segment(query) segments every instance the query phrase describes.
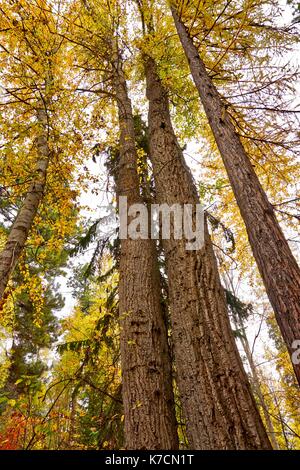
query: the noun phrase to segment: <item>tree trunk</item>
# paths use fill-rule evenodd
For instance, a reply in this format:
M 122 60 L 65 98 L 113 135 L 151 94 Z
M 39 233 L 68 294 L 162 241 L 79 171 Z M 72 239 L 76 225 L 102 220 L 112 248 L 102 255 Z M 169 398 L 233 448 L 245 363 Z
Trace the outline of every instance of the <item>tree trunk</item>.
M 74 436 L 76 432 L 76 422 L 77 402 L 78 394 L 80 387 L 80 383 L 79 385 L 75 385 L 75 387 L 72 391 L 71 396 L 70 405 L 69 426 L 67 432 L 68 436 L 66 440 L 66 449 L 68 449 L 77 448 L 74 446 L 75 442 Z
M 133 240 L 128 238 L 121 241 L 119 295 L 119 303 L 121 334 L 122 388 L 125 420 L 125 437 L 127 449 L 178 449 L 177 423 L 175 415 L 171 367 L 166 326 L 163 319 L 160 294 L 159 272 L 155 245 L 151 239 L 143 239 Z M 139 188 L 139 180 L 137 170 L 137 154 L 135 144 L 135 136 L 131 104 L 127 91 L 126 81 L 119 60 L 115 65 L 115 91 L 118 104 L 120 128 L 120 156 L 117 189 L 118 196 L 128 196 L 128 208 L 131 204 L 143 202 Z
M 267 431 L 269 436 L 270 441 L 274 450 L 279 450 L 278 443 L 276 439 L 276 434 L 264 396 L 261 387 L 261 383 L 253 357 L 253 353 L 250 346 L 246 332 L 243 318 L 240 315 L 238 318 L 233 314 L 233 323 L 235 328 L 239 331 L 241 331 L 241 334 L 239 338 L 243 349 L 245 353 L 250 370 L 251 373 L 250 378 L 251 384 L 256 396 L 264 417 Z M 232 283 L 224 279 L 224 284 L 228 290 L 234 291 Z
M 253 359 L 253 352 L 251 349 L 246 333 L 246 329 L 243 318 L 240 314 L 239 316 L 233 314 L 232 317 L 233 324 L 237 331 L 241 331 L 241 335 L 239 337 L 243 350 L 245 353 L 250 370 L 251 374 L 250 376 L 250 380 L 252 388 L 256 395 L 257 399 L 262 411 L 265 421 L 266 427 L 270 441 L 274 450 L 279 450 L 278 441 L 277 443 L 276 434 L 266 402 L 261 387 L 261 383 L 259 375 L 257 371 L 257 367 Z M 231 292 L 235 295 L 235 291 L 232 280 L 231 276 L 227 273 L 226 278 L 224 275 L 223 280 L 224 284 L 227 290 Z
M 300 270 L 275 216 L 274 210 L 265 193 L 254 170 L 250 160 L 239 138 L 218 92 L 207 72 L 204 64 L 184 25 L 178 17 L 176 10 L 172 7 L 172 12 L 177 30 L 188 61 L 192 75 L 221 155 L 238 205 L 247 230 L 249 241 L 269 298 L 274 310 L 276 319 L 290 355 L 294 352 L 293 342 L 300 339 Z M 293 364 L 297 379 L 300 385 L 300 364 Z
M 272 446 L 274 450 L 279 450 L 278 443 L 276 439 L 276 435 L 272 421 L 261 388 L 260 381 L 253 358 L 248 339 L 245 335 L 241 340 L 247 359 L 251 372 L 253 388 L 256 394 L 263 413 L 267 429 Z
M 47 115 L 44 107 L 37 110 L 37 120 L 42 130 L 36 140 L 36 145 L 39 158 L 37 162 L 32 182 L 21 207 L 13 224 L 4 248 L 0 254 L 0 299 L 2 298 L 10 278 L 24 249 L 27 239 L 40 203 L 43 197 L 46 181 L 46 176 L 51 152 L 48 145 L 47 136 Z
M 200 251 L 186 251 L 186 240 L 177 240 L 172 237 L 162 241 L 165 252 L 169 289 L 172 330 L 178 387 L 186 422 L 189 444 L 192 449 L 270 449 L 270 445 L 247 380 L 232 333 L 227 312 L 224 292 L 220 282 L 217 265 L 207 227 L 205 223 L 205 245 Z M 156 188 L 157 202 L 171 204 L 178 203 L 182 205 L 186 203 L 195 204 L 199 203 L 196 189 L 173 130 L 170 118 L 167 95 L 160 82 L 153 59 L 145 57 L 145 70 L 147 82 L 147 95 L 149 102 L 149 129 L 150 149 Z

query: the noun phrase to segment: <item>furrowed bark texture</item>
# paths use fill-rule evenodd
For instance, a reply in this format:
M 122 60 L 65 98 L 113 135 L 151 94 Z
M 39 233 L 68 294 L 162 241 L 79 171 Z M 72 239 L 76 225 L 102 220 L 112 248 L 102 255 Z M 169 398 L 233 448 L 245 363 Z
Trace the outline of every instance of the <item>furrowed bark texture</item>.
M 205 246 L 199 251 L 186 251 L 186 240 L 163 240 L 169 284 L 169 289 L 172 330 L 177 375 L 177 382 L 187 427 L 187 433 L 190 447 L 194 449 L 270 449 L 270 444 L 254 401 L 236 346 L 229 321 L 224 293 L 219 277 L 217 265 L 207 227 L 205 225 Z M 145 70 L 147 82 L 147 95 L 149 102 L 149 128 L 150 150 L 156 187 L 157 203 L 199 204 L 197 193 L 191 174 L 186 165 L 171 124 L 167 96 L 158 77 L 155 62 L 150 58 L 145 58 Z
M 10 278 L 16 266 L 24 248 L 31 228 L 40 203 L 43 197 L 46 181 L 46 176 L 51 152 L 48 145 L 47 132 L 47 119 L 46 110 L 42 108 L 37 111 L 37 120 L 41 128 L 40 134 L 36 140 L 37 151 L 39 156 L 32 182 L 21 207 L 13 224 L 4 248 L 0 254 L 0 299 L 2 298 Z
M 276 319 L 290 355 L 295 351 L 294 341 L 300 339 L 300 270 L 275 215 L 273 207 L 268 200 L 267 196 L 262 187 L 245 150 L 217 90 L 207 72 L 204 64 L 184 25 L 173 7 L 172 12 L 177 30 L 188 61 L 193 78 L 221 155 L 242 217 L 244 221 L 252 251 L 265 286 L 266 291 L 275 313 Z M 300 364 L 293 363 L 295 374 L 300 385 Z
M 125 437 L 127 449 L 178 449 L 177 425 L 175 416 L 171 366 L 166 327 L 163 316 L 161 304 L 159 274 L 156 249 L 152 239 L 132 240 L 128 238 L 121 240 L 119 293 L 121 336 L 122 386 L 125 421 Z M 144 202 L 140 195 L 137 168 L 137 156 L 135 144 L 135 136 L 131 104 L 121 67 L 119 63 L 116 67 L 115 88 L 119 111 L 120 131 L 120 157 L 117 190 L 118 196 L 128 196 L 128 208 L 131 204 Z

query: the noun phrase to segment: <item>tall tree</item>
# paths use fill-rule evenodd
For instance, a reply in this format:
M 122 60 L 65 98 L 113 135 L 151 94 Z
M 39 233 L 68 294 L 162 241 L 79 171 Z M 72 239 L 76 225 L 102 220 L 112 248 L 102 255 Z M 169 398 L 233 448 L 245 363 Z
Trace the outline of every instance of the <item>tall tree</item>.
M 170 238 L 162 241 L 165 253 L 169 287 L 169 296 L 178 388 L 186 421 L 188 441 L 191 448 L 198 449 L 270 449 L 271 447 L 251 392 L 250 386 L 239 356 L 229 321 L 224 293 L 219 277 L 217 264 L 207 226 L 205 220 L 204 235 L 204 245 L 201 249 L 186 251 L 186 239 L 176 239 L 173 232 Z M 145 71 L 149 104 L 149 134 L 150 154 L 153 166 L 157 203 L 167 203 L 169 207 L 175 204 L 192 204 L 194 208 L 199 201 L 193 178 L 185 163 L 183 154 L 173 129 L 169 109 L 168 94 L 161 82 L 155 61 L 149 54 L 144 56 Z M 148 12 L 143 18 L 149 34 L 153 34 L 153 26 Z M 145 5 L 140 5 L 141 14 L 145 13 Z
M 48 118 L 49 108 L 53 91 L 53 82 L 52 59 L 58 44 L 49 43 L 40 37 L 44 25 L 50 21 L 50 15 L 46 15 L 39 7 L 26 12 L 26 5 L 20 4 L 17 10 L 17 19 L 12 15 L 6 14 L 5 19 L 9 30 L 13 30 L 11 37 L 17 42 L 18 56 L 14 57 L 15 51 L 6 50 L 10 60 L 20 62 L 19 75 L 27 82 L 25 87 L 17 86 L 9 92 L 21 102 L 28 102 L 29 97 L 37 78 L 39 82 L 36 86 L 37 90 L 37 99 L 33 106 L 38 131 L 34 143 L 36 155 L 36 162 L 29 188 L 9 233 L 5 246 L 0 255 L 0 298 L 2 298 L 11 274 L 16 266 L 23 250 L 45 189 L 47 170 L 51 155 L 48 139 Z M 25 64 L 22 59 L 22 55 L 25 55 L 28 62 Z M 33 68 L 33 63 L 38 69 Z
M 125 433 L 127 447 L 133 449 L 173 449 L 177 447 L 177 438 L 173 399 L 171 365 L 168 347 L 166 326 L 164 322 L 161 304 L 158 267 L 156 249 L 152 240 L 132 240 L 128 238 L 121 241 L 120 265 L 119 301 L 121 328 L 122 386 L 125 420 Z M 136 203 L 144 203 L 140 195 L 133 116 L 119 56 L 115 64 L 115 89 L 118 102 L 120 129 L 120 153 L 117 196 L 127 196 L 128 207 Z
M 270 203 L 253 167 L 218 91 L 210 77 L 188 30 L 181 20 L 178 8 L 174 5 L 172 11 L 174 22 L 188 61 L 192 75 L 221 155 L 247 231 L 250 244 L 267 292 L 275 313 L 277 322 L 290 354 L 294 352 L 294 343 L 300 336 L 300 270 L 284 235 L 278 223 L 273 207 Z M 293 364 L 294 370 L 300 384 L 300 364 Z
M 177 449 L 178 442 L 172 383 L 172 375 L 167 333 L 161 303 L 161 291 L 156 248 L 153 240 L 140 238 L 133 241 L 129 236 L 121 240 L 119 266 L 119 308 L 121 335 L 122 390 L 125 421 L 125 446 L 130 449 Z M 117 163 L 116 191 L 118 200 L 126 195 L 128 208 L 135 203 L 144 204 L 141 194 L 137 163 L 138 159 L 131 101 L 128 95 L 127 86 L 118 37 L 120 33 L 119 26 L 123 11 L 118 2 L 110 3 L 107 8 L 97 1 L 84 1 L 85 14 L 93 24 L 98 42 L 95 55 L 92 60 L 96 62 L 96 67 L 100 67 L 99 59 L 104 60 L 110 76 L 109 82 L 113 96 L 117 103 L 120 136 L 119 141 L 119 155 Z M 90 42 L 89 47 L 93 50 L 94 44 Z M 127 225 L 133 218 L 128 217 Z
M 65 44 L 59 34 L 63 28 L 62 23 L 54 14 L 55 4 L 48 5 L 45 0 L 39 0 L 33 4 L 25 1 L 14 2 L 13 8 L 4 4 L 2 10 L 3 28 L 1 32 L 2 64 L 2 100 L 3 114 L 1 122 L 2 145 L 1 178 L 4 194 L 8 196 L 14 211 L 5 226 L 10 225 L 6 241 L 0 253 L 0 299 L 31 235 L 38 218 L 45 209 L 43 202 L 47 195 L 47 215 L 55 212 L 54 208 L 61 200 L 62 196 L 59 192 L 64 192 L 65 214 L 69 211 L 77 191 L 72 191 L 70 186 L 74 179 L 74 167 L 79 163 L 81 152 L 80 146 L 82 142 L 79 134 L 83 129 L 85 120 L 82 115 L 82 130 L 78 130 L 75 121 L 81 107 L 78 99 L 76 112 L 72 104 L 72 94 L 67 91 L 68 85 L 71 86 L 72 74 L 67 75 L 68 65 Z M 60 232 L 64 232 L 63 212 L 56 219 L 61 225 Z M 59 243 L 59 236 L 55 243 Z

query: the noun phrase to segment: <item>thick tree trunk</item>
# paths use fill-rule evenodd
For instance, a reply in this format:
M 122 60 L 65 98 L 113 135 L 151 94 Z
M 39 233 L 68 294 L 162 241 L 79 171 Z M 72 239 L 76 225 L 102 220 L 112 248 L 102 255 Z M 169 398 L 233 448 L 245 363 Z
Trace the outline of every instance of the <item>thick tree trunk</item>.
M 267 292 L 275 313 L 276 319 L 290 355 L 294 352 L 293 342 L 300 339 L 300 270 L 275 216 L 274 210 L 265 193 L 254 170 L 250 160 L 239 138 L 218 92 L 207 72 L 204 64 L 184 25 L 173 7 L 172 12 L 177 30 L 189 64 L 192 75 L 221 155 L 235 196 L 243 219 L 245 223 L 250 244 Z M 293 364 L 294 370 L 300 385 L 300 364 Z
M 127 449 L 178 449 L 177 423 L 175 415 L 171 367 L 166 326 L 164 322 L 161 304 L 159 276 L 156 249 L 152 239 L 128 239 L 121 240 L 119 293 L 121 336 L 122 386 L 125 421 L 125 437 Z M 126 82 L 119 62 L 116 66 L 115 81 L 115 90 L 119 110 L 120 132 L 120 157 L 117 190 L 118 196 L 128 196 L 128 208 L 131 204 L 143 202 L 139 189 L 139 180 L 137 170 L 137 154 L 135 144 L 135 136 L 131 104 L 127 91 Z
M 186 251 L 186 240 L 176 240 L 171 236 L 171 240 L 163 240 L 169 284 L 171 318 L 178 387 L 186 422 L 189 444 L 192 449 L 270 449 L 270 445 L 247 380 L 232 333 L 227 312 L 224 292 L 220 282 L 217 265 L 208 231 L 205 224 L 205 245 L 200 251 Z M 167 95 L 160 82 L 153 59 L 145 58 L 145 70 L 147 82 L 147 96 L 149 100 L 149 128 L 150 150 L 156 187 L 157 203 L 199 204 L 196 189 L 173 130 L 170 118 Z
M 11 229 L 6 243 L 4 248 L 0 254 L 0 299 L 2 298 L 10 278 L 16 266 L 24 248 L 31 228 L 40 203 L 43 197 L 46 181 L 46 176 L 51 152 L 48 145 L 47 136 L 47 117 L 45 108 L 42 108 L 37 111 L 37 121 L 41 128 L 41 132 L 36 141 L 37 152 L 39 156 L 32 182 Z

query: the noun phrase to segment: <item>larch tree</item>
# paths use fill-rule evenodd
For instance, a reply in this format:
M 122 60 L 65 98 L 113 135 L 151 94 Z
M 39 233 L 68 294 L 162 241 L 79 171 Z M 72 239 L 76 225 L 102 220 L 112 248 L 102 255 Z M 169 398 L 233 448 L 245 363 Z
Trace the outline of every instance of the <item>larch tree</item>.
M 190 67 L 191 72 L 212 131 L 221 155 L 238 205 L 243 219 L 245 223 L 251 248 L 275 313 L 277 322 L 291 356 L 295 350 L 295 341 L 300 338 L 300 270 L 287 241 L 278 223 L 273 206 L 268 199 L 233 123 L 226 106 L 221 97 L 207 70 L 199 52 L 193 41 L 188 28 L 180 17 L 181 3 L 174 2 L 171 7 L 175 24 Z M 293 363 L 294 371 L 300 384 L 300 364 Z
M 156 249 L 153 240 L 133 240 L 129 238 L 121 240 L 119 298 L 120 305 L 122 370 L 122 386 L 125 420 L 126 443 L 128 448 L 149 449 L 173 449 L 177 447 L 176 421 L 174 411 L 171 365 L 168 347 L 167 332 L 161 305 L 161 296 Z M 116 70 L 115 80 L 120 122 L 120 152 L 117 197 L 126 196 L 128 205 L 143 203 L 139 188 L 133 117 L 121 63 L 119 58 L 114 66 Z
M 125 447 L 131 449 L 178 449 L 177 427 L 174 404 L 171 363 L 168 343 L 167 328 L 162 310 L 160 280 L 155 242 L 148 238 L 131 239 L 129 235 L 120 241 L 119 270 L 119 309 L 121 337 L 122 391 L 124 410 L 125 434 Z M 145 204 L 141 194 L 137 163 L 138 158 L 131 102 L 128 93 L 121 49 L 122 43 L 119 37 L 122 30 L 120 23 L 125 11 L 119 2 L 111 2 L 106 6 L 96 1 L 84 1 L 83 6 L 83 16 L 87 17 L 86 38 L 83 31 L 81 42 L 88 46 L 86 53 L 91 58 L 90 69 L 99 70 L 105 60 L 107 88 L 102 88 L 102 93 L 109 92 L 117 104 L 119 129 L 119 153 L 115 171 L 116 179 L 116 194 L 119 202 L 121 197 L 127 197 L 128 208 L 134 204 Z M 128 215 L 127 228 L 133 217 Z M 98 70 L 98 84 L 101 75 Z
M 240 359 L 230 325 L 223 288 L 220 282 L 217 264 L 207 226 L 206 220 L 204 226 L 204 247 L 194 250 L 186 250 L 186 239 L 178 239 L 173 232 L 169 239 L 162 240 L 166 261 L 168 280 L 170 309 L 178 388 L 186 422 L 189 445 L 194 449 L 270 449 L 271 447 Z M 148 48 L 142 52 L 144 62 L 149 108 L 148 120 L 149 132 L 150 157 L 152 162 L 157 203 L 170 206 L 189 204 L 193 204 L 193 216 L 199 200 L 193 178 L 186 164 L 172 125 L 169 108 L 168 93 L 162 84 L 156 62 Z M 146 33 L 151 35 L 155 33 L 148 5 L 139 3 Z

